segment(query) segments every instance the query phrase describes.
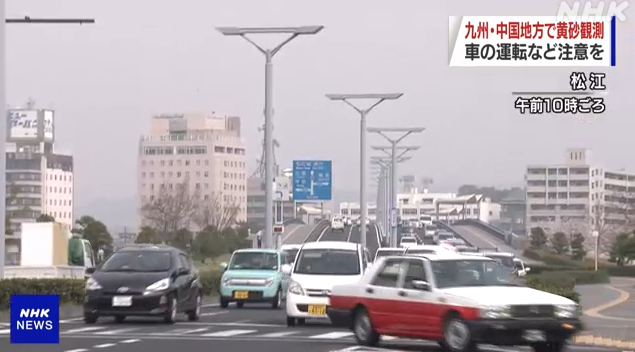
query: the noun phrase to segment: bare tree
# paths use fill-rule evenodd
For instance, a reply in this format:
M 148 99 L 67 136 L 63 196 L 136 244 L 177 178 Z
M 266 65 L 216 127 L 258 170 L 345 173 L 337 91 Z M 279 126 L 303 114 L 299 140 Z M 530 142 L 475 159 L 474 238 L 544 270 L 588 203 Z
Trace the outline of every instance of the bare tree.
M 236 218 L 240 210 L 236 197 L 224 194 L 221 192 L 215 192 L 200 201 L 196 221 L 197 225 L 202 228 L 209 226 L 216 229 L 221 230 L 232 226 L 236 224 Z
M 144 223 L 156 229 L 163 241 L 167 241 L 170 235 L 182 228 L 188 228 L 197 212 L 199 194 L 198 190 L 191 191 L 189 185 L 189 180 L 185 179 L 182 183 L 174 184 L 161 184 L 159 191 L 152 200 L 144 204 L 141 209 Z

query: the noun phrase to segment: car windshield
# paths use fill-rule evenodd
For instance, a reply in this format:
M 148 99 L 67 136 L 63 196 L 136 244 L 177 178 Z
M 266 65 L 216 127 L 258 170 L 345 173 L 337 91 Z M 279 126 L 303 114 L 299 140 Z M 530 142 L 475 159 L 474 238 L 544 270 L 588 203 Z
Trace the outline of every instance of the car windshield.
M 393 250 L 379 250 L 377 251 L 375 259 L 388 256 L 394 256 L 403 255 L 404 251 L 402 250 L 395 249 Z
M 511 281 L 512 278 L 508 271 L 503 268 L 500 264 L 493 260 L 473 260 L 475 259 L 461 260 L 446 260 L 432 261 L 432 267 L 438 288 L 466 287 L 481 286 L 517 286 Z
M 278 254 L 276 253 L 251 251 L 245 251 L 243 252 L 235 252 L 232 256 L 228 269 L 231 270 L 278 270 Z
M 108 272 L 126 271 L 127 272 L 163 272 L 168 271 L 171 267 L 171 253 L 168 251 L 122 251 L 120 252 L 116 252 L 107 259 L 100 268 L 101 271 Z
M 505 255 L 489 254 L 485 254 L 483 255 L 487 257 L 497 261 L 503 265 L 505 267 L 509 269 L 513 269 L 515 267 L 514 264 L 513 257 Z
M 304 249 L 299 252 L 296 262 L 294 273 L 306 275 L 356 275 L 360 274 L 360 268 L 358 252 L 354 250 L 334 249 L 326 249 Z
M 435 254 L 436 252 L 436 250 L 432 249 L 426 249 L 420 248 L 418 249 L 410 249 L 406 251 L 406 254 Z
M 406 237 L 401 239 L 401 243 L 416 243 L 416 239 L 412 237 Z
M 299 249 L 288 249 L 284 251 L 288 254 L 289 261 L 292 263 L 294 262 L 297 255 L 299 251 Z

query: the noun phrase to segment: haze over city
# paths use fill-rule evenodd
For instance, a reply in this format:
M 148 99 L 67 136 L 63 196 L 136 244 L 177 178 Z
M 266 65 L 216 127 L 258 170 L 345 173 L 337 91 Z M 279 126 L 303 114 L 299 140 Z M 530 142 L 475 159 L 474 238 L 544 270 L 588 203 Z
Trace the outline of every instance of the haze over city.
M 613 169 L 635 170 L 631 132 L 635 125 L 630 113 L 634 107 L 634 72 L 628 68 L 633 59 L 633 22 L 619 23 L 617 40 L 618 66 L 604 71 L 608 77 L 607 111 L 603 115 L 581 119 L 569 116 L 520 116 L 513 108 L 512 91 L 568 91 L 570 68 L 478 68 L 460 69 L 447 67 L 447 17 L 451 15 L 550 15 L 556 12 L 561 1 L 545 0 L 523 3 L 493 0 L 485 4 L 454 0 L 434 5 L 419 1 L 323 1 L 319 2 L 242 0 L 233 2 L 145 0 L 134 1 L 16 0 L 7 2 L 7 17 L 95 17 L 95 25 L 7 25 L 7 103 L 13 107 L 22 105 L 32 96 L 37 107 L 56 109 L 56 141 L 75 157 L 75 214 L 92 214 L 112 226 L 134 226 L 136 221 L 136 169 L 139 136 L 147 133 L 151 115 L 159 113 L 201 112 L 240 116 L 251 172 L 261 152 L 259 126 L 262 122 L 263 96 L 263 56 L 245 41 L 222 36 L 213 28 L 226 25 L 255 26 L 324 25 L 325 29 L 317 35 L 298 38 L 274 58 L 275 137 L 282 146 L 275 151 L 279 164 L 285 168 L 295 159 L 333 159 L 335 202 L 358 199 L 359 117 L 346 105 L 325 99 L 325 93 L 367 93 L 404 92 L 402 99 L 384 103 L 369 115 L 369 126 L 426 127 L 425 133 L 409 136 L 405 144 L 422 146 L 400 169 L 401 174 L 421 175 L 434 179 L 433 190 L 453 192 L 462 184 L 495 185 L 499 187 L 521 186 L 527 164 L 560 162 L 566 147 L 589 147 L 603 164 Z M 281 37 L 255 38 L 259 44 L 274 46 Z M 370 136 L 369 144 L 386 144 L 379 136 Z

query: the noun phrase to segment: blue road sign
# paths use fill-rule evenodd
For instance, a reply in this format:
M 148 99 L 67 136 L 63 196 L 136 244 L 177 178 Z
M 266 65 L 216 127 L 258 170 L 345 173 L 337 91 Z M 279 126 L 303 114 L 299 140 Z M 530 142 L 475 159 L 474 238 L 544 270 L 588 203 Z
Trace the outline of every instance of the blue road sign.
M 293 197 L 294 201 L 327 201 L 332 199 L 332 162 L 324 160 L 295 160 L 293 163 Z

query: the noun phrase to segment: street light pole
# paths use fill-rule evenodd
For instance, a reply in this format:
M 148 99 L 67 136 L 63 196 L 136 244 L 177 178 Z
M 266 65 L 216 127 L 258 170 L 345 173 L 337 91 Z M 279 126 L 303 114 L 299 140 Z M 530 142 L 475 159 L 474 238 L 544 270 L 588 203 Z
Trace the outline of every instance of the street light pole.
M 27 16 L 23 18 L 6 18 L 5 7 L 5 0 L 0 0 L 0 13 L 3 21 L 0 25 L 0 105 L 3 113 L 1 118 L 5 118 L 5 122 L 0 123 L 0 173 L 4 179 L 6 176 L 6 143 L 7 139 L 6 106 L 6 77 L 5 73 L 6 43 L 6 24 L 94 24 L 96 20 L 87 18 L 83 19 L 78 19 L 68 18 L 64 19 L 46 18 L 31 18 Z M 4 278 L 5 270 L 5 254 L 6 228 L 0 231 L 0 280 Z M 3 199 L 0 203 L 0 224 L 5 224 L 6 218 L 6 206 L 5 202 L 6 196 L 6 190 L 4 186 L 0 188 L 0 199 Z
M 366 120 L 367 114 L 371 112 L 378 105 L 387 100 L 398 100 L 404 93 L 391 93 L 389 94 L 327 94 L 326 97 L 331 100 L 338 101 L 342 101 L 351 107 L 359 113 L 361 118 L 360 125 L 360 233 L 362 246 L 366 248 L 367 239 L 366 236 L 367 207 L 366 196 L 366 174 L 367 170 L 366 143 Z M 349 101 L 353 100 L 375 100 L 375 103 L 365 109 L 361 109 Z
M 389 155 L 392 166 L 391 169 L 391 202 L 390 200 L 391 207 L 391 211 L 399 212 L 398 193 L 398 186 L 397 179 L 398 181 L 397 170 L 397 160 L 403 156 L 410 151 L 418 150 L 421 147 L 415 146 L 409 146 L 405 147 L 395 145 L 398 143 L 390 143 L 393 144 L 389 147 L 373 146 L 373 150 L 379 150 L 384 152 Z M 395 241 L 396 241 L 398 234 L 398 226 L 391 226 L 390 232 Z M 403 151 L 399 155 L 398 151 Z
M 283 47 L 294 39 L 301 35 L 315 35 L 325 27 L 321 26 L 301 26 L 299 27 L 217 27 L 216 29 L 222 34 L 226 36 L 237 36 L 241 37 L 251 44 L 265 56 L 265 82 L 264 133 L 265 141 L 264 145 L 265 171 L 265 213 L 264 246 L 267 248 L 273 248 L 276 242 L 273 237 L 274 215 L 273 186 L 274 180 L 273 147 L 274 149 L 273 133 L 273 58 Z M 272 49 L 266 49 L 260 46 L 247 36 L 251 34 L 287 34 L 290 36 Z
M 386 171 L 385 195 L 384 202 L 384 215 L 386 219 L 386 224 L 388 233 L 385 235 L 390 238 L 389 242 L 391 246 L 396 247 L 397 245 L 397 236 L 392 236 L 392 228 L 398 229 L 398 223 L 393 226 L 391 213 L 392 211 L 391 203 L 393 198 L 394 189 L 391 188 L 392 180 L 396 177 L 392 170 L 394 170 L 392 161 L 393 157 L 381 157 L 375 156 L 371 158 L 371 162 L 384 168 Z M 396 163 L 401 163 L 411 159 L 411 157 L 404 157 L 403 155 L 410 150 L 418 148 L 416 147 L 412 147 L 406 150 L 396 159 Z M 395 208 L 397 212 L 399 208 Z M 377 150 L 377 147 L 373 148 Z

